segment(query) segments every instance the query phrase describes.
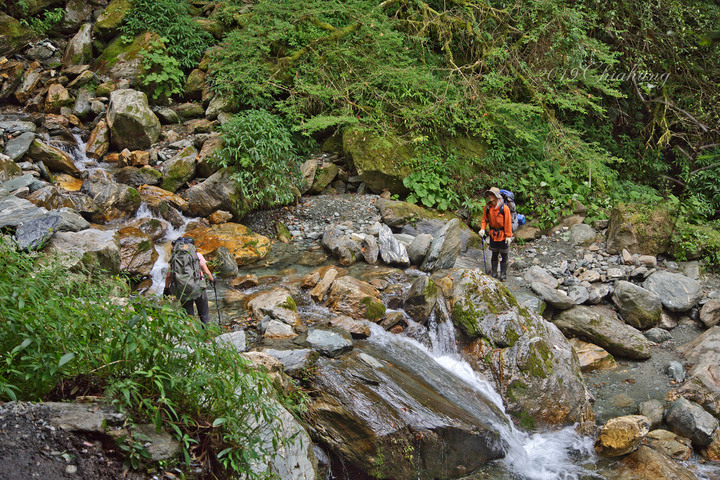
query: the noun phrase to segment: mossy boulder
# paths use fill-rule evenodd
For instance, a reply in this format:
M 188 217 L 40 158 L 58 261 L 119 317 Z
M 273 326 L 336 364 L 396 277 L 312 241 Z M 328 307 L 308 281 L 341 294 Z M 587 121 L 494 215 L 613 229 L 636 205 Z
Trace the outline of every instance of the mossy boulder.
M 381 136 L 369 130 L 358 127 L 347 127 L 343 133 L 343 152 L 347 158 L 351 160 L 361 178 L 372 191 L 379 193 L 386 189 L 396 193 L 403 193 L 407 191 L 403 184 L 403 179 L 413 171 L 407 165 L 414 155 L 414 151 L 398 138 L 391 135 Z
M 115 36 L 121 26 L 132 9 L 133 4 L 133 0 L 113 0 L 103 11 L 96 21 L 93 30 L 93 34 L 98 37 L 107 40 Z
M 496 390 L 502 395 L 509 413 L 526 428 L 530 429 L 551 425 L 560 425 L 591 420 L 593 415 L 588 393 L 582 380 L 579 361 L 572 348 L 560 331 L 537 314 L 520 305 L 503 284 L 477 270 L 453 269 L 432 276 L 432 280 L 447 300 L 453 322 L 464 334 L 463 357 L 477 370 L 494 380 Z
M 66 68 L 73 65 L 80 65 L 89 64 L 93 57 L 91 32 L 92 30 L 92 23 L 86 23 L 81 27 L 77 33 L 69 42 L 63 58 L 63 67 Z
M 175 192 L 188 181 L 192 179 L 195 175 L 197 151 L 194 146 L 188 146 L 177 154 L 170 160 L 164 163 L 162 169 L 163 178 L 161 186 L 162 188 L 171 192 Z
M 94 68 L 98 74 L 106 75 L 115 81 L 122 79 L 128 80 L 131 86 L 137 85 L 140 77 L 144 74 L 141 51 L 145 50 L 149 50 L 151 42 L 159 41 L 160 37 L 156 33 L 148 32 L 138 34 L 128 45 L 124 42 L 122 34 L 118 36 L 111 41 L 103 51 L 98 59 L 94 64 Z
M 673 230 L 673 222 L 671 212 L 662 206 L 653 207 L 637 204 L 619 204 L 613 208 L 610 218 L 607 234 L 607 251 L 612 254 L 619 254 L 625 248 L 631 253 L 654 255 L 666 253 L 670 244 L 670 240 Z
M 0 182 L 3 182 L 15 177 L 20 176 L 22 172 L 21 168 L 9 157 L 3 154 L 0 154 Z
M 7 12 L 17 18 L 25 18 L 36 15 L 49 7 L 63 3 L 63 0 L 23 0 L 21 1 L 8 1 L 2 3 L 7 5 Z
M 349 276 L 343 276 L 336 279 L 332 284 L 328 293 L 328 308 L 336 313 L 347 315 L 355 319 L 366 319 L 374 321 L 379 321 L 385 315 L 385 307 L 382 302 L 379 293 L 373 286 L 368 283 Z
M 161 129 L 161 125 L 159 120 L 149 107 L 147 97 L 144 93 L 130 89 L 122 89 L 111 92 L 107 115 L 107 123 L 111 133 L 111 145 L 120 151 L 126 148 L 133 150 L 140 150 L 147 149 L 158 139 Z
M 0 40 L 0 56 L 8 56 L 16 52 L 32 39 L 32 32 L 28 29 L 23 27 L 18 20 L 0 11 Z
M 309 191 L 310 194 L 318 194 L 334 180 L 339 171 L 339 167 L 333 163 L 329 162 L 325 162 L 317 167 L 313 183 Z

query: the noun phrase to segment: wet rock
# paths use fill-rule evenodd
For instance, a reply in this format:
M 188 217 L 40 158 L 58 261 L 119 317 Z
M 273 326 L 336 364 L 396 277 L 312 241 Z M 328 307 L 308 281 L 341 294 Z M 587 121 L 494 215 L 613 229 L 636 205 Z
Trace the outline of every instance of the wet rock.
M 313 356 L 317 355 L 311 350 L 306 348 L 287 350 L 280 350 L 269 348 L 262 348 L 260 351 L 272 356 L 280 361 L 283 365 L 285 374 L 293 374 L 302 370 L 308 366 L 312 360 Z
M 617 457 L 625 455 L 635 450 L 639 447 L 641 442 L 649 431 L 651 422 L 648 418 L 640 415 L 630 415 L 611 419 L 603 426 L 597 439 L 595 445 L 595 450 L 601 455 L 607 457 Z
M 594 285 L 589 287 L 588 292 L 588 299 L 586 303 L 593 305 L 596 305 L 602 302 L 605 297 L 610 293 L 610 286 L 606 284 L 601 284 L 599 285 Z
M 582 373 L 596 371 L 613 369 L 617 367 L 615 360 L 612 355 L 602 348 L 591 343 L 584 342 L 576 338 L 572 338 L 568 341 L 573 347 L 577 354 L 580 364 Z
M 325 231 L 322 238 L 322 245 L 328 250 L 338 257 L 339 263 L 343 266 L 348 266 L 354 264 L 362 255 L 362 247 L 347 235 L 341 229 L 336 226 L 329 226 Z
M 105 271 L 110 274 L 116 274 L 120 273 L 121 260 L 119 238 L 115 231 L 103 231 L 95 229 L 88 229 L 80 232 L 56 232 L 44 250 L 47 254 L 59 256 L 62 265 L 72 271 Z
M 553 323 L 566 335 L 577 337 L 600 346 L 615 356 L 641 360 L 651 358 L 651 342 L 644 337 L 641 332 L 619 320 L 616 313 L 609 308 L 577 306 L 569 310 L 563 311 L 553 319 Z
M 455 218 L 451 220 L 434 236 L 424 260 L 419 269 L 425 271 L 433 271 L 441 269 L 451 268 L 454 266 L 456 259 L 462 248 L 462 242 L 460 234 L 460 221 Z
M 121 271 L 133 276 L 145 277 L 149 275 L 159 255 L 154 246 L 152 239 L 138 228 L 134 227 L 125 227 L 118 230 L 120 245 L 121 267 Z
M 61 172 L 76 176 L 80 176 L 80 171 L 76 166 L 71 156 L 59 149 L 48 145 L 36 138 L 31 144 L 27 154 L 31 158 L 36 162 L 43 162 L 47 167 L 53 171 Z
M 146 95 L 141 92 L 130 89 L 114 90 L 110 95 L 110 101 L 107 113 L 107 124 L 111 133 L 111 142 L 114 148 L 121 151 L 125 148 L 132 150 L 147 149 L 158 139 L 161 129 L 161 124 L 156 116 L 149 107 Z
M 666 414 L 666 422 L 672 431 L 677 434 L 690 439 L 693 445 L 697 447 L 706 447 L 711 444 L 713 433 L 718 426 L 718 420 L 700 406 L 681 397 L 672 403 Z
M 317 362 L 317 375 L 313 376 L 315 396 L 309 405 L 310 428 L 320 441 L 366 471 L 373 471 L 377 477 L 414 478 L 418 475 L 417 465 L 424 465 L 423 478 L 460 477 L 475 470 L 489 460 L 504 455 L 505 442 L 491 425 L 506 425 L 506 420 L 492 402 L 449 377 L 438 364 L 417 349 L 406 347 L 388 334 L 389 347 L 381 349 L 357 344 L 353 351 L 337 359 L 320 358 Z M 387 448 L 388 445 L 413 445 L 412 449 Z M 412 407 L 412 415 L 407 414 L 407 405 Z M 382 453 L 383 462 L 377 462 Z
M 503 397 L 508 412 L 536 425 L 560 425 L 569 422 L 582 422 L 593 417 L 589 400 L 590 396 L 581 380 L 580 365 L 570 345 L 560 331 L 537 314 L 518 306 L 505 286 L 477 270 L 453 269 L 432 275 L 432 280 L 445 297 L 454 324 L 467 334 L 470 343 L 462 349 L 462 356 L 476 369 L 494 380 L 498 392 Z
M 101 210 L 94 215 L 93 220 L 100 223 L 106 223 L 113 220 L 124 218 L 133 214 L 137 211 L 141 203 L 141 198 L 139 193 L 136 189 L 126 185 L 109 182 L 97 178 L 85 180 L 80 191 L 90 196 Z
M 248 306 L 254 317 L 260 319 L 267 315 L 272 318 L 293 327 L 299 326 L 301 322 L 297 310 L 296 304 L 289 291 L 282 288 L 275 288 L 269 291 L 261 293 L 249 302 Z
M 676 460 L 683 461 L 687 461 L 693 452 L 692 446 L 690 440 L 666 430 L 659 429 L 650 431 L 646 437 L 646 442 L 647 446 L 660 453 Z
M 426 323 L 436 304 L 438 294 L 436 285 L 428 276 L 419 276 L 412 285 L 403 304 L 404 309 L 409 316 L 418 323 Z
M 162 170 L 163 179 L 161 186 L 163 189 L 174 192 L 195 176 L 197 151 L 194 146 L 188 146 L 179 152 L 171 159 L 163 163 Z
M 110 144 L 109 139 L 110 131 L 105 120 L 100 120 L 96 126 L 93 129 L 87 142 L 85 152 L 88 157 L 96 159 L 101 159 L 108 151 Z
M 641 329 L 646 329 L 654 326 L 658 323 L 662 309 L 662 303 L 660 297 L 651 291 L 626 281 L 620 281 L 616 284 L 612 299 L 618 309 L 621 316 L 625 322 L 634 327 Z
M 333 283 L 328 294 L 327 306 L 334 312 L 344 314 L 356 319 L 360 319 L 364 318 L 373 321 L 378 321 L 385 315 L 385 307 L 381 301 L 379 292 L 368 283 L 349 276 L 343 276 L 336 279 Z
M 309 330 L 306 342 L 309 345 L 316 351 L 325 356 L 335 358 L 348 351 L 353 348 L 353 342 L 334 332 L 315 328 Z
M 188 230 L 184 235 L 194 237 L 196 247 L 201 254 L 206 255 L 222 246 L 226 247 L 233 255 L 238 266 L 247 265 L 259 261 L 268 254 L 270 247 L 270 240 L 265 236 L 253 233 L 249 228 L 239 224 L 228 222 L 227 223 L 205 227 L 198 227 Z
M 680 274 L 666 271 L 657 271 L 649 276 L 643 283 L 644 288 L 656 294 L 661 300 L 664 307 L 671 311 L 678 312 L 683 312 L 688 310 L 694 306 L 700 299 L 703 293 L 701 285 L 697 281 Z
M 63 85 L 56 83 L 49 87 L 46 98 L 44 107 L 44 111 L 48 113 L 59 113 L 62 107 L 69 107 L 73 102 L 68 91 L 67 91 Z
M 323 302 L 326 294 L 329 289 L 336 278 L 338 274 L 337 270 L 332 268 L 327 270 L 323 277 L 311 291 L 310 294 L 311 298 L 316 302 Z
M 161 173 L 151 167 L 143 168 L 138 168 L 131 166 L 120 168 L 113 176 L 113 179 L 117 182 L 136 188 L 137 188 L 143 185 L 157 185 L 160 181 Z
M 366 322 L 356 320 L 347 316 L 341 315 L 330 320 L 329 324 L 333 327 L 338 328 L 350 334 L 353 339 L 363 339 L 370 336 L 370 328 Z
M 239 269 L 235 257 L 227 247 L 220 246 L 208 255 L 208 259 L 214 262 L 214 270 L 218 276 L 230 278 L 237 276 Z
M 232 219 L 232 215 L 230 212 L 219 210 L 214 212 L 208 217 L 208 221 L 212 224 L 220 224 L 228 222 Z
M 381 225 L 378 235 L 378 245 L 380 256 L 384 263 L 389 265 L 410 266 L 410 261 L 405 246 L 400 243 L 393 235 L 391 229 L 386 225 Z
M 664 480 L 697 480 L 697 477 L 688 469 L 674 462 L 669 458 L 661 453 L 653 449 L 646 446 L 640 446 L 637 450 L 623 459 L 621 467 L 614 472 L 612 478 L 616 480 L 639 480 L 643 479 Z

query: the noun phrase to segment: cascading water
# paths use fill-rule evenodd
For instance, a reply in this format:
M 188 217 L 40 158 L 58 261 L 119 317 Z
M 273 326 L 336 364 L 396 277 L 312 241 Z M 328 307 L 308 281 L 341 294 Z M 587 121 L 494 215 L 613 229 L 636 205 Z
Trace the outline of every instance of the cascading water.
M 529 435 L 513 427 L 511 420 L 506 423 L 494 425 L 509 447 L 504 458 L 499 463 L 508 473 L 508 478 L 521 478 L 529 480 L 551 480 L 560 479 L 573 480 L 603 478 L 585 467 L 591 467 L 595 460 L 592 439 L 578 435 L 571 426 L 556 432 L 548 432 Z M 428 322 L 429 348 L 417 341 L 406 336 L 388 333 L 382 328 L 373 324 L 371 328 L 372 334 L 369 341 L 385 348 L 410 347 L 424 352 L 451 375 L 463 382 L 478 394 L 491 401 L 504 413 L 504 407 L 501 396 L 496 392 L 488 380 L 484 378 L 462 359 L 456 348 L 454 328 L 443 302 L 438 302 L 440 306 L 441 320 L 433 313 Z

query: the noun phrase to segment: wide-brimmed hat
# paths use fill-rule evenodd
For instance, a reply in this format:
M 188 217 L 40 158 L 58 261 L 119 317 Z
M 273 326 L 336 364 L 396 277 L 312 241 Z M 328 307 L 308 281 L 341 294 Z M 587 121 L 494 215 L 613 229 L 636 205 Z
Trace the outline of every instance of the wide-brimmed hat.
M 485 191 L 485 196 L 488 196 L 486 195 L 491 194 L 495 196 L 496 198 L 501 199 L 502 199 L 502 197 L 500 193 L 500 191 L 497 187 L 493 187 Z

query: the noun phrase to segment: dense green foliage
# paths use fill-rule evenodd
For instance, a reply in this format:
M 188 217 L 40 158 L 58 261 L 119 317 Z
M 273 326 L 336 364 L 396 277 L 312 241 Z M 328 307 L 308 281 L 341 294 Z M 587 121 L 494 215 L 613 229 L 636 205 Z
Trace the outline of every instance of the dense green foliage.
M 236 183 L 242 195 L 249 203 L 251 208 L 263 208 L 286 204 L 294 200 L 297 190 L 296 185 L 300 178 L 298 161 L 291 132 L 283 123 L 282 119 L 264 110 L 247 110 L 236 115 L 221 127 L 223 139 L 222 147 L 215 155 L 213 163 L 220 167 L 231 167 L 233 171 L 231 177 Z
M 704 169 L 704 177 L 690 181 L 686 174 L 708 165 L 698 151 L 717 137 L 717 76 L 716 47 L 702 46 L 698 39 L 720 21 L 719 7 L 709 2 L 667 2 L 638 5 L 630 1 L 570 3 L 558 0 L 494 2 L 386 0 L 380 4 L 370 0 L 277 2 L 257 0 L 249 11 L 233 16 L 240 26 L 231 32 L 213 58 L 211 73 L 217 90 L 233 95 L 242 105 L 265 108 L 285 116 L 297 130 L 320 139 L 346 125 L 361 123 L 382 132 L 393 131 L 417 149 L 417 174 L 406 182 L 416 199 L 440 208 L 464 206 L 476 211 L 475 196 L 491 183 L 514 189 L 526 211 L 547 225 L 575 199 L 592 206 L 599 216 L 609 193 L 628 200 L 648 190 L 632 186 L 642 182 L 658 190 L 683 184 L 694 194 L 703 195 L 715 211 L 720 208 L 712 188 L 720 179 L 717 168 Z M 489 147 L 483 158 L 456 158 L 445 139 L 466 136 L 482 139 Z M 677 175 L 666 185 L 657 181 L 661 175 Z M 437 158 L 446 164 L 438 172 Z
M 165 45 L 170 41 L 166 38 L 160 40 L 151 42 L 148 50 L 141 51 L 144 74 L 141 78 L 141 83 L 150 94 L 153 100 L 158 101 L 165 101 L 174 95 L 182 93 L 185 76 L 183 72 L 180 68 L 180 62 L 175 58 L 169 55 Z
M 177 60 L 183 69 L 189 69 L 195 66 L 203 54 L 206 48 L 210 46 L 213 40 L 211 35 L 200 28 L 190 13 L 190 6 L 186 0 L 133 0 L 133 9 L 122 28 L 123 32 L 130 37 L 145 31 L 152 31 L 168 39 L 167 46 L 168 54 Z
M 276 413 L 268 400 L 272 390 L 267 377 L 250 366 L 248 361 L 234 350 L 209 341 L 218 332 L 205 330 L 176 306 L 156 298 L 134 297 L 128 302 L 128 289 L 122 281 L 104 278 L 90 278 L 81 274 L 69 274 L 56 264 L 30 257 L 9 248 L 0 240 L 2 265 L 0 275 L 0 400 L 34 400 L 92 395 L 102 396 L 128 414 L 132 423 L 151 423 L 172 433 L 183 445 L 186 460 L 206 461 L 210 456 L 217 455 L 221 463 L 237 473 L 253 477 L 248 465 L 262 453 L 261 440 L 254 430 L 261 420 L 274 417 Z M 146 453 L 141 438 L 127 438 L 124 445 L 135 467 Z

